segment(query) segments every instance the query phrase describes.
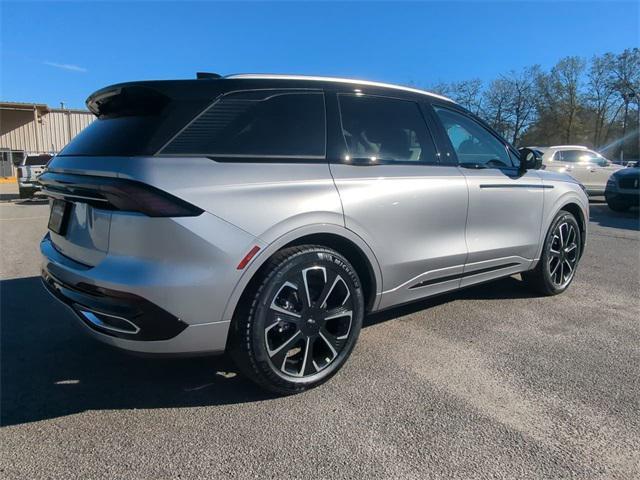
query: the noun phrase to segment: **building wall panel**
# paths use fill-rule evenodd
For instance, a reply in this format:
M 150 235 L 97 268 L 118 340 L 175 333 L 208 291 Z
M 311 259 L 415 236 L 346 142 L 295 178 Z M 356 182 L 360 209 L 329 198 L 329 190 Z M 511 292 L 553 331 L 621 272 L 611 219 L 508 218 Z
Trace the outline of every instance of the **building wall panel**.
M 4 109 L 0 104 L 0 148 L 25 151 L 31 153 L 57 153 L 76 135 L 92 122 L 95 118 L 90 112 L 74 111 L 55 109 L 44 111 L 38 110 L 38 121 L 34 121 L 34 110 Z

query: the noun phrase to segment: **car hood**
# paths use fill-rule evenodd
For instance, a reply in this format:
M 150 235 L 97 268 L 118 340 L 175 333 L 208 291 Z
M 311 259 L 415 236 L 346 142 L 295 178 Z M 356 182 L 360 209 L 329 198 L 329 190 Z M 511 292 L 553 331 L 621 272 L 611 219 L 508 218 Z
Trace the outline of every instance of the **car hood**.
M 640 176 L 640 168 L 636 167 L 632 167 L 634 168 L 623 168 L 613 173 L 612 176 L 615 176 L 615 178 L 636 177 Z

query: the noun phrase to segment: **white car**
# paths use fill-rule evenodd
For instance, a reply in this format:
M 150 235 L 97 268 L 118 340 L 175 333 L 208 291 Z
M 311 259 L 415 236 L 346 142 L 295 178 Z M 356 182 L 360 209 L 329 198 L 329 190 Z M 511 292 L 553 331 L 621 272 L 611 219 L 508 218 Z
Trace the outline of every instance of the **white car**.
M 616 171 L 624 167 L 614 164 L 599 153 L 582 146 L 568 145 L 546 147 L 529 147 L 542 153 L 543 169 L 569 174 L 583 185 L 589 195 L 603 195 L 609 178 Z
M 24 199 L 30 198 L 40 189 L 37 178 L 45 169 L 52 156 L 47 154 L 39 154 L 37 155 L 27 155 L 25 157 L 17 168 L 17 178 L 19 190 L 19 198 Z

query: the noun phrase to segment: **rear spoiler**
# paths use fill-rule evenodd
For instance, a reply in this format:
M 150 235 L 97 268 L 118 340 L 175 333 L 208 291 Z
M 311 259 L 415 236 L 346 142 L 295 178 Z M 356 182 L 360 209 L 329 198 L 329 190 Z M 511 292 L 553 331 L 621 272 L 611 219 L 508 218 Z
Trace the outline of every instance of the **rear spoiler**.
M 87 108 L 95 115 L 99 118 L 111 118 L 124 116 L 145 115 L 158 115 L 170 100 L 167 96 L 149 87 L 132 85 L 131 86 L 113 87 L 109 87 L 96 92 L 87 98 L 86 103 Z

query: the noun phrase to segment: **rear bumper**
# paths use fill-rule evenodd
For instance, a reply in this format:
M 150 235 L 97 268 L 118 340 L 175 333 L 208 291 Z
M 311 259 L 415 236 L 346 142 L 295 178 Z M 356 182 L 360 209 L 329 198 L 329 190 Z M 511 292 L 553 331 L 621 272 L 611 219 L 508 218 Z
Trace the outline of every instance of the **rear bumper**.
M 45 266 L 42 271 L 42 280 L 45 287 L 53 296 L 71 308 L 78 317 L 90 328 L 100 333 L 118 338 L 140 341 L 154 341 L 171 339 L 181 333 L 188 325 L 156 305 L 140 297 L 128 293 L 111 290 L 83 283 L 71 284 L 51 274 Z
M 120 284 L 121 288 L 105 279 L 105 272 L 113 271 L 107 264 L 89 268 L 57 252 L 48 233 L 41 242 L 41 252 L 43 256 L 42 275 L 43 283 L 48 292 L 72 311 L 82 328 L 97 340 L 128 351 L 151 354 L 198 354 L 219 353 L 224 352 L 230 321 L 191 324 L 173 312 L 171 306 L 163 305 L 138 293 L 135 288 L 127 289 L 125 284 Z M 152 286 L 156 291 L 163 291 L 163 286 L 156 284 Z M 166 294 L 157 298 L 167 298 Z M 178 277 L 181 272 L 174 272 Z

